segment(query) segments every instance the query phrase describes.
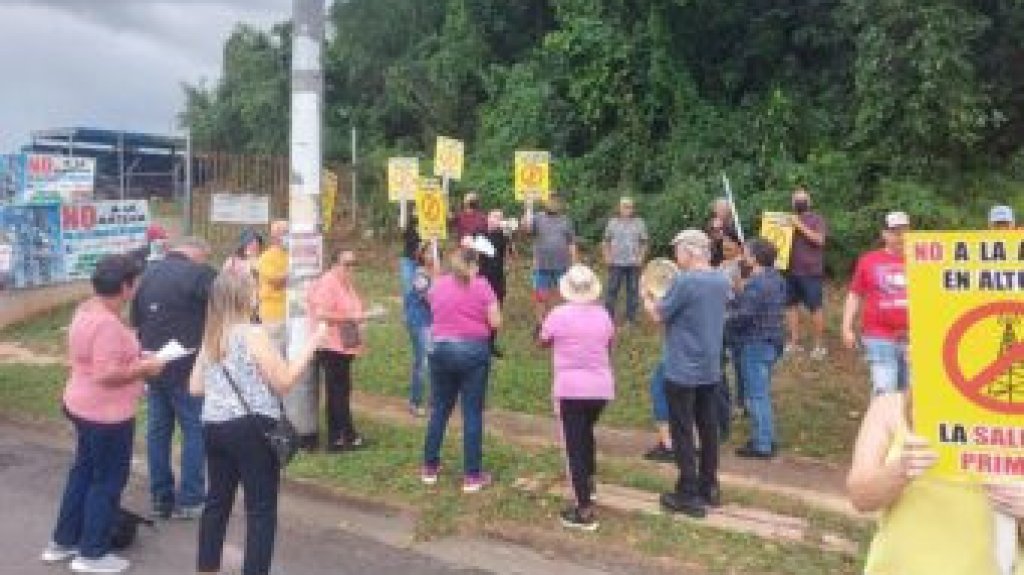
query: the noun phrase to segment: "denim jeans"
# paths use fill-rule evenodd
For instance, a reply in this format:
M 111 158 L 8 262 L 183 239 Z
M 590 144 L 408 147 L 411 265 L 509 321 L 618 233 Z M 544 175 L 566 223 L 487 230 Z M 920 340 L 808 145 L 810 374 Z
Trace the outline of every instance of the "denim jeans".
M 205 499 L 205 459 L 201 420 L 202 398 L 189 395 L 185 382 L 156 381 L 149 384 L 147 395 L 147 451 L 152 502 L 155 510 L 169 511 L 175 507 L 190 507 L 203 504 Z M 175 479 L 171 466 L 171 450 L 175 421 L 180 425 L 182 440 L 181 463 L 181 478 L 179 490 L 175 494 Z
M 483 413 L 491 356 L 488 340 L 477 341 L 436 341 L 429 357 L 429 369 L 431 377 L 431 410 L 427 430 L 424 451 L 424 462 L 428 465 L 439 465 L 446 427 L 457 398 L 461 398 L 463 429 L 464 473 L 468 475 L 479 473 L 482 465 Z
M 909 378 L 909 372 L 907 364 L 907 343 L 903 341 L 864 336 L 862 340 L 866 359 L 869 365 L 873 394 L 877 395 L 907 390 Z
M 653 419 L 657 423 L 667 423 L 669 419 L 669 410 L 665 392 L 665 382 L 666 380 L 664 362 L 660 360 L 651 376 L 649 386 L 649 391 L 651 399 Z
M 746 403 L 751 422 L 751 444 L 754 450 L 764 453 L 772 452 L 774 438 L 773 411 L 771 389 L 772 369 L 778 357 L 778 348 L 775 344 L 759 342 L 760 343 L 747 343 L 742 346 L 741 361 L 744 383 L 746 387 Z
M 613 265 L 608 267 L 608 283 L 605 304 L 610 315 L 614 318 L 616 305 L 621 287 L 625 284 L 626 292 L 626 319 L 632 323 L 637 321 L 637 313 L 639 306 L 639 278 L 640 272 L 638 266 L 619 266 Z
M 728 346 L 728 352 L 732 370 L 734 375 L 736 394 L 736 405 L 745 406 L 745 387 L 742 372 L 741 358 L 742 356 L 742 344 L 738 343 L 730 343 Z
M 69 471 L 66 485 L 52 538 L 55 543 L 69 547 L 78 547 L 82 557 L 89 559 L 99 558 L 109 552 L 111 527 L 120 503 L 120 498 L 128 480 L 134 434 L 134 420 L 113 424 L 104 424 L 88 422 L 69 415 L 74 425 L 77 439 L 73 463 Z
M 273 419 L 261 416 L 248 416 L 226 422 L 205 424 L 204 435 L 209 467 L 210 493 L 199 524 L 197 559 L 197 572 L 215 572 L 221 568 L 222 553 L 228 523 L 239 483 L 243 489 L 245 516 L 245 539 L 242 575 L 265 575 L 270 573 L 276 532 L 278 498 L 280 482 L 280 466 L 262 435 L 274 425 Z
M 411 326 L 406 324 L 412 347 L 413 357 L 410 373 L 409 400 L 410 405 L 420 407 L 423 403 L 423 396 L 424 386 L 429 376 L 428 369 L 428 353 L 430 346 L 431 331 L 429 326 Z
M 399 266 L 401 286 L 401 293 L 406 293 L 412 289 L 412 285 L 417 268 L 417 262 L 409 257 L 402 256 L 399 261 Z

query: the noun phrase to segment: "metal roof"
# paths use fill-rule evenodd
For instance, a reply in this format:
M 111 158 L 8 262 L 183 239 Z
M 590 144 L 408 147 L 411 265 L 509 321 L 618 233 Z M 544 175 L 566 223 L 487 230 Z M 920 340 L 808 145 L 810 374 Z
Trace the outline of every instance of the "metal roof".
M 35 144 L 43 141 L 69 143 L 98 146 L 108 146 L 115 148 L 122 146 L 130 148 L 171 149 L 182 149 L 187 145 L 184 137 L 85 127 L 67 127 L 32 131 L 31 138 Z

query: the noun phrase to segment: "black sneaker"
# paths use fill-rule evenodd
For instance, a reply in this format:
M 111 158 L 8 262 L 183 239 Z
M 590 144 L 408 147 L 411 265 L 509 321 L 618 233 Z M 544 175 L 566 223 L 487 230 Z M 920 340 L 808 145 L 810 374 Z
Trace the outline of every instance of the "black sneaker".
M 662 507 L 668 511 L 675 513 L 680 513 L 695 518 L 702 518 L 706 517 L 707 512 L 704 500 L 698 496 L 684 496 L 674 492 L 661 494 L 659 501 Z
M 592 511 L 586 512 L 582 512 L 577 508 L 573 507 L 564 510 L 560 515 L 560 519 L 563 526 L 567 528 L 578 529 L 590 532 L 598 530 L 599 524 Z
M 648 461 L 665 462 L 674 462 L 674 452 L 663 444 L 659 442 L 653 447 L 643 454 L 643 458 Z
M 716 487 L 701 488 L 700 492 L 700 496 L 708 507 L 716 508 L 722 506 L 721 491 L 719 487 L 715 486 Z
M 776 450 L 773 443 L 773 448 L 767 452 L 760 451 L 755 449 L 752 444 L 748 443 L 735 450 L 735 455 L 741 458 L 766 460 L 774 458 L 776 455 Z
M 308 434 L 299 436 L 298 446 L 301 450 L 308 451 L 316 451 L 319 447 L 319 438 L 317 434 Z

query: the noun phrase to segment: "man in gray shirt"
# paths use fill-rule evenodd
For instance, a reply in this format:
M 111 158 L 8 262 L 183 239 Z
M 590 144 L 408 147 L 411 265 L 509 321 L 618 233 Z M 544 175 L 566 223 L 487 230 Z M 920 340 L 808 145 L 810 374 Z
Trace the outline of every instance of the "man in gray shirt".
M 660 499 L 661 505 L 668 510 L 699 518 L 706 516 L 706 507 L 720 505 L 720 493 L 717 475 L 719 440 L 716 386 L 721 378 L 721 359 L 726 303 L 731 287 L 726 275 L 709 265 L 711 241 L 704 232 L 689 228 L 679 233 L 672 242 L 677 262 L 681 270 L 668 292 L 657 302 L 645 293 L 643 306 L 654 320 L 663 324 L 665 331 L 663 358 L 666 379 L 665 392 L 669 410 L 669 422 L 675 458 L 680 474 L 673 492 L 663 494 Z M 695 425 L 700 441 L 699 466 L 694 435 Z
M 552 295 L 557 292 L 559 281 L 571 264 L 575 263 L 577 257 L 574 230 L 571 220 L 562 213 L 562 202 L 552 195 L 544 204 L 544 210 L 537 215 L 528 210 L 524 219 L 524 229 L 534 237 L 534 273 L 533 277 L 535 317 L 538 327 L 552 305 Z
M 644 220 L 635 215 L 634 202 L 629 196 L 620 199 L 618 216 L 609 219 L 604 234 L 603 253 L 609 276 L 605 303 L 610 315 L 614 318 L 618 295 L 623 283 L 626 288 L 626 318 L 629 323 L 635 323 L 637 318 L 640 267 L 646 256 L 648 241 L 648 233 Z

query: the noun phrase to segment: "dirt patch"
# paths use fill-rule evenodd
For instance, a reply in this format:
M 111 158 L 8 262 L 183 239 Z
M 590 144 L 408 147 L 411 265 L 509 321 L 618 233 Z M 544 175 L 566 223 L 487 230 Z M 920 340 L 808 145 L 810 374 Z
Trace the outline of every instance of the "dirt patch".
M 61 365 L 66 362 L 63 358 L 42 354 L 38 354 L 16 343 L 6 342 L 0 342 L 0 363 L 15 364 L 42 365 Z

